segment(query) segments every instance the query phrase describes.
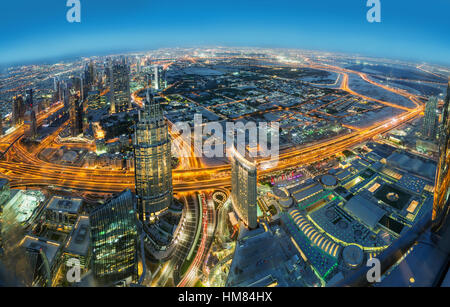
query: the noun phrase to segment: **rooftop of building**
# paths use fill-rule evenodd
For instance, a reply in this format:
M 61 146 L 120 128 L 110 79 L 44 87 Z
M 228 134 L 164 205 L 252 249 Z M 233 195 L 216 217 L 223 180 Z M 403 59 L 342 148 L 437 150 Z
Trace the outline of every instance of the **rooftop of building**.
M 69 239 L 66 244 L 65 248 L 65 252 L 70 253 L 75 255 L 86 256 L 88 252 L 89 248 L 90 241 L 89 222 L 89 216 L 80 216 L 77 221 L 70 235 Z
M 357 218 L 371 229 L 375 228 L 377 224 L 386 213 L 387 212 L 375 204 L 371 201 L 359 195 L 356 195 L 347 202 L 344 207 L 349 213 Z
M 65 212 L 75 214 L 79 213 L 82 203 L 82 199 L 80 198 L 63 197 L 59 196 L 53 196 L 49 202 L 48 207 L 47 205 L 47 210 L 52 210 L 61 212 Z
M 317 280 L 312 271 L 302 271 L 300 258 L 285 232 L 276 225 L 265 232 L 263 228 L 252 230 L 243 230 L 240 234 L 227 282 L 227 286 L 266 286 L 270 285 L 285 286 L 301 286 L 305 282 L 312 286 Z M 267 253 L 268 249 L 272 252 Z
M 315 194 L 322 191 L 323 189 L 322 185 L 321 185 L 317 183 L 317 184 L 312 185 L 307 187 L 303 189 L 298 189 L 298 190 L 293 192 L 292 195 L 297 202 L 298 202 L 306 198 L 310 197 Z
M 45 254 L 50 265 L 51 266 L 56 259 L 56 256 L 58 251 L 60 247 L 60 244 L 56 242 L 44 239 L 39 237 L 28 235 L 26 235 L 20 243 L 20 246 L 24 247 L 28 249 L 33 249 L 39 251 L 41 248 Z
M 432 180 L 435 176 L 436 170 L 436 164 L 431 161 L 425 161 L 418 157 L 405 153 L 394 152 L 386 159 L 387 163 L 393 166 L 421 176 Z

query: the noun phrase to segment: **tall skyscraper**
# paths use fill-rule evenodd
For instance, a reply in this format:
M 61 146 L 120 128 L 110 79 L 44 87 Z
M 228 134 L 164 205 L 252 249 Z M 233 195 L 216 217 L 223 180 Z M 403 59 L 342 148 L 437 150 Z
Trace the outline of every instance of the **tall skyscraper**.
M 55 92 L 58 91 L 59 83 L 59 79 L 58 77 L 54 77 L 53 79 L 54 83 L 54 90 Z
M 135 129 L 135 142 L 134 146 L 135 160 L 135 172 L 136 192 L 138 199 L 138 210 L 139 216 L 142 221 L 149 221 L 151 216 L 156 213 L 169 207 L 172 202 L 173 194 L 172 179 L 171 156 L 171 145 L 168 130 L 168 126 L 163 114 L 161 106 L 155 102 L 151 93 L 147 90 L 147 97 L 143 112 L 139 112 L 139 119 Z
M 20 101 L 22 98 L 20 95 L 19 96 L 15 96 L 13 97 L 12 106 L 12 115 L 11 122 L 13 126 L 20 124 Z
M 433 220 L 445 209 L 448 204 L 450 193 L 450 79 L 449 79 L 446 98 L 445 97 L 442 113 L 442 122 L 440 126 L 439 137 L 439 149 L 440 155 L 437 167 L 437 171 L 435 183 L 435 189 L 433 209 Z
M 55 77 L 53 78 L 54 84 L 53 92 L 52 103 L 55 103 L 62 100 L 61 89 L 61 85 L 60 81 L 58 77 Z
M 34 107 L 33 94 L 33 89 L 31 88 L 26 90 L 26 106 L 27 110 L 30 109 L 32 109 Z
M 83 106 L 80 100 L 79 96 L 72 91 L 72 92 L 69 99 L 70 103 L 70 109 L 69 109 L 71 134 L 72 138 L 77 136 L 83 132 Z
M 25 118 L 24 122 L 25 126 L 25 136 L 28 138 L 33 139 L 37 137 L 37 129 L 36 116 L 35 112 L 33 108 L 32 108 L 27 111 L 26 111 L 24 116 Z
M 156 65 L 153 68 L 153 88 L 157 91 L 165 89 L 167 86 L 165 71 L 163 67 L 164 66 Z
M 257 170 L 256 163 L 249 157 L 244 157 L 234 149 L 231 164 L 231 178 L 232 188 L 231 192 L 233 207 L 239 217 L 249 229 L 253 229 L 257 227 Z
M 141 62 L 140 58 L 137 58 L 136 65 L 136 67 L 137 73 L 141 73 Z
M 3 116 L 0 111 L 0 136 L 3 135 Z
M 122 280 L 127 279 L 131 282 L 136 282 L 138 275 L 138 232 L 136 215 L 133 195 L 129 189 L 127 189 L 103 205 L 92 211 L 89 218 L 91 226 L 92 262 L 93 275 L 96 281 L 102 285 L 110 285 Z
M 426 104 L 422 130 L 422 134 L 425 138 L 429 140 L 434 141 L 436 140 L 436 134 L 438 126 L 438 118 L 437 113 L 438 99 L 435 97 L 430 97 L 429 101 Z
M 82 75 L 84 74 L 80 74 L 80 99 L 83 100 L 85 99 L 85 94 L 87 91 L 87 84 L 84 76 Z
M 130 88 L 129 79 L 129 73 L 130 75 L 129 67 L 124 60 L 113 63 L 110 69 L 110 88 L 111 106 L 110 113 L 116 113 L 123 112 L 131 108 Z
M 94 64 L 91 60 L 88 64 L 86 64 L 84 72 L 84 78 L 88 86 L 88 90 L 90 90 L 92 86 L 95 82 L 95 71 Z
M 24 122 L 25 107 L 25 103 L 23 97 L 20 95 L 13 97 L 12 116 L 12 121 L 13 125 L 19 125 Z

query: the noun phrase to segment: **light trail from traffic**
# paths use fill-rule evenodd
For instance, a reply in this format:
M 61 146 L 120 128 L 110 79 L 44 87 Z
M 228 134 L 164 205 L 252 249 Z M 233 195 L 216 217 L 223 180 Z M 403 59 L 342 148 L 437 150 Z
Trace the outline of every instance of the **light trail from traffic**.
M 281 152 L 277 159 L 265 160 L 259 160 L 259 176 L 264 175 L 270 172 L 293 166 L 317 162 L 334 155 L 392 129 L 421 115 L 424 109 L 423 104 L 413 95 L 382 85 L 371 80 L 364 74 L 329 65 L 310 63 L 309 67 L 318 69 L 335 71 L 343 75 L 341 82 L 341 89 L 353 95 L 388 106 L 403 110 L 402 114 L 382 122 L 376 123 L 370 127 L 354 129 L 351 133 L 332 139 L 325 140 L 298 147 L 291 148 Z M 4 160 L 0 160 L 0 173 L 11 181 L 12 187 L 23 188 L 35 186 L 52 186 L 64 189 L 72 189 L 106 193 L 116 193 L 128 188 L 134 190 L 134 172 L 127 170 L 92 169 L 51 163 L 40 160 L 37 155 L 43 147 L 39 146 L 31 153 L 18 142 L 11 147 Z M 203 164 L 200 158 L 195 157 L 193 147 L 189 157 L 181 161 L 179 167 L 173 170 L 174 192 L 180 192 L 203 191 L 230 185 L 230 166 L 226 164 L 209 167 Z M 416 105 L 416 109 L 410 109 L 387 102 L 376 100 L 357 93 L 350 89 L 348 85 L 348 74 L 355 74 L 371 84 L 406 97 Z M 20 126 L 15 131 L 0 139 L 0 143 L 11 143 L 24 133 L 24 127 Z M 63 104 L 59 104 L 49 111 L 50 114 L 60 109 Z M 43 114 L 38 116 L 38 123 L 42 122 L 47 115 Z M 53 135 L 44 141 L 46 146 L 55 135 Z M 172 137 L 176 137 L 170 130 Z

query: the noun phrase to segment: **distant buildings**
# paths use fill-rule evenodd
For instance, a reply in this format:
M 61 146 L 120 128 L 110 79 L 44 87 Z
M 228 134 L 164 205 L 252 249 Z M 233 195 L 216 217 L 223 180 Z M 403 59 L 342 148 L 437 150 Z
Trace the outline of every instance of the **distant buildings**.
M 62 100 L 62 84 L 58 77 L 54 77 L 54 81 L 53 96 L 52 102 L 55 103 Z
M 439 215 L 447 204 L 450 194 L 450 171 L 449 167 L 450 163 L 450 157 L 449 153 L 450 149 L 450 100 L 450 81 L 449 79 L 446 98 L 444 102 L 442 118 L 442 122 L 440 126 L 439 139 L 439 149 L 440 155 L 437 170 L 435 185 L 435 189 L 433 209 L 433 219 Z
M 135 156 L 135 168 L 136 192 L 138 199 L 138 210 L 139 216 L 142 221 L 149 221 L 151 216 L 159 212 L 168 208 L 172 202 L 173 194 L 172 179 L 171 156 L 171 145 L 169 136 L 167 123 L 163 116 L 162 107 L 154 101 L 153 96 L 147 91 L 147 99 L 143 111 L 139 115 L 139 120 L 136 125 L 134 150 Z
M 65 111 L 69 110 L 70 106 L 70 96 L 71 96 L 69 87 L 67 83 L 63 83 L 61 87 L 62 87 L 62 98 L 64 105 L 64 107 Z
M 138 234 L 137 223 L 133 193 L 128 189 L 101 206 L 92 211 L 89 217 L 91 228 L 92 260 L 92 269 L 95 280 L 101 285 L 110 285 L 120 281 L 126 280 L 127 283 L 136 282 L 138 273 Z
M 256 164 L 252 161 L 240 155 L 235 149 L 231 164 L 231 173 L 232 189 L 231 193 L 233 206 L 236 212 L 240 218 L 249 229 L 253 229 L 257 227 L 257 171 Z
M 24 119 L 25 109 L 25 105 L 23 97 L 20 95 L 13 97 L 12 116 L 12 124 L 15 126 L 20 124 L 23 123 Z
M 96 75 L 94 63 L 91 60 L 90 62 L 86 64 L 84 70 L 80 76 L 81 83 L 80 88 L 81 99 L 84 101 L 87 97 L 88 94 L 92 89 L 96 82 Z
M 71 136 L 74 137 L 78 136 L 79 134 L 83 133 L 83 105 L 78 95 L 75 95 L 75 93 L 71 93 L 69 100 L 70 102 L 70 109 L 69 109 L 71 129 Z
M 34 107 L 33 94 L 33 89 L 31 88 L 26 90 L 26 108 L 28 109 L 32 109 Z
M 129 79 L 129 73 L 130 75 L 129 67 L 124 60 L 113 63 L 110 69 L 110 88 L 111 106 L 110 113 L 116 113 L 123 112 L 131 108 L 130 88 Z
M 427 139 L 431 140 L 435 140 L 436 139 L 436 135 L 438 123 L 437 109 L 438 101 L 436 97 L 431 97 L 427 103 L 426 104 L 425 113 L 422 130 L 422 135 Z

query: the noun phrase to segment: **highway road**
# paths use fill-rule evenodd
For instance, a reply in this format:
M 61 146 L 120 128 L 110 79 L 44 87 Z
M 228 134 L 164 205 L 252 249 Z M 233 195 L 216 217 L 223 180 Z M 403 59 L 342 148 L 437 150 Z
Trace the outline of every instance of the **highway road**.
M 311 63 L 309 67 L 338 72 L 343 75 L 340 88 L 354 95 L 379 102 L 385 105 L 400 109 L 404 112 L 394 118 L 376 123 L 369 127 L 355 130 L 348 134 L 331 139 L 321 141 L 303 146 L 288 149 L 284 151 L 275 159 L 262 159 L 258 161 L 258 172 L 260 176 L 272 171 L 280 170 L 289 167 L 317 162 L 370 139 L 379 134 L 384 133 L 404 123 L 421 116 L 425 106 L 415 96 L 407 93 L 403 90 L 397 90 L 377 83 L 369 79 L 365 74 L 329 65 Z M 119 192 L 126 188 L 134 189 L 134 172 L 130 171 L 101 169 L 93 169 L 56 164 L 43 161 L 38 158 L 39 151 L 54 142 L 56 134 L 52 134 L 37 147 L 29 151 L 19 142 L 14 143 L 0 162 L 0 174 L 10 180 L 12 188 L 40 187 L 51 186 L 57 188 L 82 190 L 94 192 L 114 193 Z M 226 187 L 230 185 L 230 165 L 220 165 L 212 167 L 205 166 L 199 158 L 188 157 L 181 161 L 180 166 L 173 170 L 173 183 L 175 192 L 207 191 L 220 187 Z M 360 95 L 349 88 L 348 83 L 348 74 L 357 74 L 365 81 L 408 98 L 416 105 L 414 109 L 405 108 L 388 102 L 384 102 Z M 0 138 L 0 144 L 10 144 L 24 133 L 23 124 L 13 132 Z M 48 115 L 62 108 L 62 104 L 58 104 L 48 111 Z M 38 117 L 38 124 L 41 124 L 46 115 L 41 113 Z

